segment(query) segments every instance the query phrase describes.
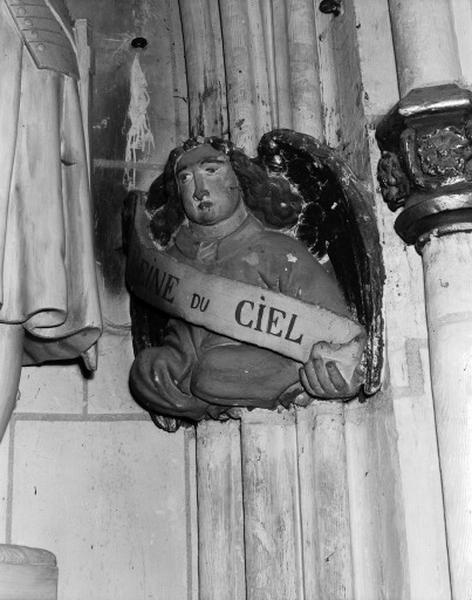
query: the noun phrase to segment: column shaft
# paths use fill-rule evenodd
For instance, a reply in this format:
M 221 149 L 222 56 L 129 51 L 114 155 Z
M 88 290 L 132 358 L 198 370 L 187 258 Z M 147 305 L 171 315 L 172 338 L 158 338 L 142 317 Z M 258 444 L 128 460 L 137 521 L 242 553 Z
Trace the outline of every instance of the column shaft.
M 437 84 L 454 82 L 460 79 L 461 73 L 456 40 L 449 2 L 424 0 L 391 0 L 389 2 L 400 91 L 402 96 L 414 88 Z
M 441 237 L 432 237 L 423 249 L 423 259 L 432 381 L 442 478 L 453 600 L 465 600 L 472 596 L 472 387 L 472 233 L 463 232 Z

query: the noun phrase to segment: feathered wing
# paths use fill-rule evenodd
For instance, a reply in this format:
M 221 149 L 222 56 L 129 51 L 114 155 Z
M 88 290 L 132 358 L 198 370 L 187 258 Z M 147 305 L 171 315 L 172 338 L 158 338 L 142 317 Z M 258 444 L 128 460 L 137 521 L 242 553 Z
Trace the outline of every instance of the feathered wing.
M 368 340 L 365 354 L 367 369 L 364 391 L 367 396 L 377 392 L 381 384 L 383 360 L 383 343 L 384 325 L 382 309 L 383 301 L 383 285 L 385 277 L 378 231 L 374 211 L 372 194 L 364 189 L 344 160 L 332 149 L 310 136 L 286 129 L 277 129 L 264 135 L 259 144 L 257 162 L 267 170 L 274 184 L 279 180 L 282 186 L 289 184 L 292 191 L 302 197 L 296 225 L 288 224 L 295 236 L 306 244 L 311 253 L 322 262 L 329 260 L 354 314 L 367 330 Z

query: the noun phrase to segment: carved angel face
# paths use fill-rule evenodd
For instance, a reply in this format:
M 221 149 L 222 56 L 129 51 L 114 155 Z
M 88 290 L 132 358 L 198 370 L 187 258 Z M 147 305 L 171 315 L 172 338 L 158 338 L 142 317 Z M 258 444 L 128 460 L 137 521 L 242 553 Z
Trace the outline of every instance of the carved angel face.
M 242 195 L 238 180 L 226 155 L 208 144 L 203 144 L 183 154 L 176 164 L 175 175 L 184 210 L 189 220 L 202 225 L 213 225 L 230 217 L 236 210 L 242 201 Z

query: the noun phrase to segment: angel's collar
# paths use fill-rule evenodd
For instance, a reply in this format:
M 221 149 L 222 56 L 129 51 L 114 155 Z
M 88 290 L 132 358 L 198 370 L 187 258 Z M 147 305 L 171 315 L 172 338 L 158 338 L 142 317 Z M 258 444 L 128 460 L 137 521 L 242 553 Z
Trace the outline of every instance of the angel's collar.
M 229 226 L 219 229 L 217 236 L 211 238 L 207 237 L 200 239 L 195 235 L 196 232 L 187 225 L 183 225 L 178 232 L 174 242 L 178 249 L 186 256 L 190 258 L 195 258 L 202 243 L 215 242 L 218 248 L 218 257 L 223 258 L 228 254 L 232 254 L 237 247 L 246 239 L 250 239 L 259 232 L 263 228 L 260 222 L 244 207 L 244 211 L 237 211 L 238 217 L 235 212 L 229 219 L 223 222 Z
M 213 225 L 202 225 L 191 222 L 190 221 L 188 226 L 192 236 L 196 240 L 202 242 L 207 242 L 219 240 L 224 238 L 238 229 L 242 223 L 246 220 L 248 213 L 246 208 L 243 202 L 240 202 L 234 213 L 226 219 Z

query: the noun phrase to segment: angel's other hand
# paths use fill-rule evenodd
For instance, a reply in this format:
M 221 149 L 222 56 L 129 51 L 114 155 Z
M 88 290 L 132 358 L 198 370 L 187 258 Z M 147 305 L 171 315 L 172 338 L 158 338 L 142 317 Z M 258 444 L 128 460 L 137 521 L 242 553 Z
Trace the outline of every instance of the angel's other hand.
M 364 371 L 361 361 L 364 344 L 362 340 L 356 338 L 345 344 L 330 344 L 326 342 L 319 342 L 313 346 L 308 360 L 300 370 L 300 380 L 306 391 L 312 396 L 325 399 L 349 399 L 357 394 L 364 379 Z

